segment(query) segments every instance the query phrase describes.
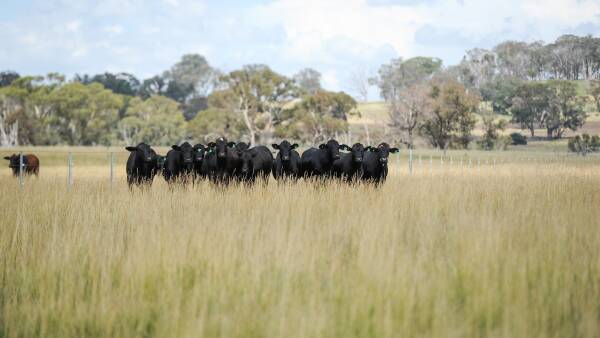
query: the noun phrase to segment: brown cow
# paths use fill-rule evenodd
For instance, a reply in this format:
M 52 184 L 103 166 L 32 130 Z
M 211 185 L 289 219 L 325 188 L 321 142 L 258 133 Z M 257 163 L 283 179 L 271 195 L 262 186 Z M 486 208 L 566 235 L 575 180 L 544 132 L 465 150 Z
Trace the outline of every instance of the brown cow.
M 39 160 L 37 156 L 30 154 L 26 154 L 28 155 L 23 155 L 23 174 L 33 174 L 37 176 L 39 172 L 39 164 L 40 164 Z M 8 156 L 4 157 L 5 160 L 9 160 L 9 168 L 11 168 L 15 176 L 19 176 L 19 167 L 20 159 L 18 154 L 13 154 L 12 156 Z

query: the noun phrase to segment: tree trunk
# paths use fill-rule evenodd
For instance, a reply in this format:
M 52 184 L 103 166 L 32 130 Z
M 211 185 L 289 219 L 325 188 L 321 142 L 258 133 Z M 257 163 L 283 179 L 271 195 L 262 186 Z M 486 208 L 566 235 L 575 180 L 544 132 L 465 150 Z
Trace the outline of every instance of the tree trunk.
M 250 140 L 249 141 L 249 146 L 254 146 L 256 142 L 255 135 L 255 131 L 249 117 L 249 110 L 247 104 L 244 103 L 242 98 L 241 100 L 240 98 L 240 106 L 246 127 L 247 127 L 250 135 L 249 136 Z

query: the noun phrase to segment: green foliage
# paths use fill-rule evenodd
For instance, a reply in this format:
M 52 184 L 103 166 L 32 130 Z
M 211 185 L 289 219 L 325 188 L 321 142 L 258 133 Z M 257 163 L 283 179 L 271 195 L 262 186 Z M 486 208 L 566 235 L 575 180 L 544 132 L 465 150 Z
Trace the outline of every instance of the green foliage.
M 453 148 L 467 148 L 471 140 L 471 132 L 475 126 L 476 120 L 474 114 L 479 104 L 479 97 L 466 91 L 463 85 L 453 80 L 449 81 L 434 83 L 432 87 L 431 95 L 432 99 L 431 107 L 431 111 L 426 118 L 421 129 L 421 134 L 428 139 L 432 146 L 442 149 Z
M 193 119 L 188 124 L 187 129 L 189 135 L 200 141 L 208 141 L 220 136 L 225 135 L 232 139 L 241 139 L 247 130 L 239 114 L 235 114 L 233 111 L 211 107 L 208 109 L 201 112 Z
M 13 71 L 2 71 L 4 72 L 0 72 L 0 87 L 2 87 L 9 86 L 12 82 L 20 77 L 21 76 L 17 73 Z
M 127 111 L 125 118 L 119 122 L 118 127 L 119 138 L 126 144 L 136 144 L 140 142 L 144 142 L 155 145 L 161 145 L 165 146 L 180 142 L 186 136 L 185 121 L 181 112 L 178 107 L 178 103 L 171 99 L 161 96 L 153 96 L 146 100 L 138 98 L 133 99 Z
M 517 88 L 522 82 L 516 78 L 497 78 L 482 85 L 480 89 L 483 101 L 488 101 L 492 103 L 492 108 L 495 113 L 504 114 L 509 114 Z
M 114 94 L 109 90 L 104 89 L 102 85 L 95 83 L 86 86 L 80 83 L 70 83 L 59 88 L 53 93 L 52 98 L 55 112 L 50 118 L 49 124 L 57 129 L 59 134 L 71 145 L 111 144 L 112 128 L 118 120 L 118 111 L 123 103 L 122 97 Z
M 498 149 L 505 150 L 510 140 L 500 134 L 500 132 L 505 130 L 507 125 L 506 121 L 502 119 L 496 121 L 493 114 L 485 114 L 483 118 L 484 133 L 481 139 L 477 143 L 481 150 L 491 150 Z
M 550 89 L 546 83 L 538 82 L 527 82 L 519 86 L 516 91 L 512 106 L 513 122 L 519 123 L 522 129 L 528 129 L 533 137 L 535 136 L 535 128 L 542 124 L 543 118 L 550 108 L 550 102 L 551 93 Z
M 600 80 L 595 80 L 591 82 L 590 87 L 590 93 L 592 97 L 593 97 L 596 104 L 597 109 L 600 113 Z
M 342 92 L 337 93 L 319 90 L 313 95 L 307 95 L 302 98 L 302 101 L 291 109 L 285 112 L 285 116 L 290 119 L 286 123 L 282 123 L 276 131 L 276 136 L 283 137 L 287 135 L 292 138 L 314 144 L 325 141 L 335 135 L 347 132 L 348 127 L 347 116 L 357 107 L 357 102 L 350 96 Z
M 512 142 L 510 143 L 513 145 L 527 145 L 527 137 L 519 133 L 511 133 L 510 136 Z
M 273 71 L 267 65 L 246 65 L 242 69 L 234 71 L 223 77 L 222 81 L 226 84 L 228 93 L 221 93 L 220 100 L 231 101 L 220 103 L 224 106 L 226 105 L 233 107 L 233 111 L 240 114 L 246 126 L 251 145 L 257 143 L 265 144 L 269 143 L 277 126 L 282 123 L 282 114 L 285 103 L 298 95 L 298 89 L 292 80 Z
M 596 152 L 600 150 L 600 137 L 597 135 L 592 136 L 585 134 L 575 136 L 574 138 L 569 139 L 568 144 L 568 148 L 571 152 L 575 152 L 583 156 L 590 152 Z
M 549 100 L 549 112 L 542 122 L 547 129 L 549 139 L 556 138 L 561 138 L 564 131 L 568 129 L 575 131 L 585 123 L 586 115 L 584 108 L 585 104 L 585 99 L 578 96 L 577 92 L 578 88 L 576 84 L 570 81 L 560 80 L 554 80 L 548 82 L 551 96 Z
M 387 101 L 391 100 L 394 96 L 395 92 L 411 85 L 420 83 L 430 78 L 433 74 L 441 69 L 442 63 L 441 59 L 428 57 L 416 57 L 406 60 L 400 58 L 391 60 L 390 64 L 385 64 L 381 66 L 378 72 L 378 78 L 374 80 L 380 88 L 381 96 Z
M 94 82 L 102 84 L 105 88 L 110 90 L 114 93 L 119 94 L 133 96 L 137 94 L 141 84 L 137 78 L 131 74 L 125 73 L 111 74 L 113 73 L 105 72 L 107 73 L 96 75 L 91 78 L 86 75 L 82 76 L 76 76 L 75 81 L 87 84 L 94 83 Z
M 311 68 L 303 69 L 295 75 L 294 75 L 293 79 L 296 83 L 305 93 L 310 94 L 315 94 L 319 90 L 321 90 L 321 74 L 317 71 Z
M 207 97 L 209 90 L 217 83 L 219 72 L 210 66 L 208 62 L 204 56 L 197 54 L 187 54 L 182 56 L 181 60 L 171 67 L 169 71 L 165 72 L 164 77 L 170 81 L 176 83 L 178 90 L 181 90 L 180 97 L 184 100 L 189 96 L 198 97 L 196 96 Z M 182 103 L 183 101 L 177 100 Z

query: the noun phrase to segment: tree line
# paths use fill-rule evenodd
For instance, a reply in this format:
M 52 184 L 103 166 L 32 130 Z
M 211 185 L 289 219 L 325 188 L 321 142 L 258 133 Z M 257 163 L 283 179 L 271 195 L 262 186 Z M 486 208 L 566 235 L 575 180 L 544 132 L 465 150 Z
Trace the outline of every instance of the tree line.
M 307 67 L 291 77 L 277 73 L 266 65 L 248 65 L 227 73 L 212 67 L 202 55 L 188 53 L 166 71 L 143 80 L 127 73 L 79 74 L 68 80 L 64 75 L 53 73 L 42 76 L 23 76 L 11 71 L 0 72 L 0 146 L 30 145 L 111 145 L 144 142 L 157 145 L 168 145 L 192 138 L 202 141 L 221 135 L 254 143 L 268 144 L 275 138 L 286 138 L 307 144 L 314 144 L 349 133 L 348 116 L 358 113 L 356 100 L 347 93 L 326 91 L 321 86 L 321 73 Z M 480 114 L 485 134 L 476 141 L 482 149 L 504 148 L 509 141 L 500 134 L 507 124 L 496 119 L 493 113 L 502 114 L 534 136 L 537 128 L 546 128 L 548 138 L 561 138 L 565 130 L 577 130 L 585 123 L 586 113 L 600 106 L 600 53 L 600 38 L 564 35 L 552 43 L 506 41 L 489 50 L 481 49 L 468 50 L 460 64 L 444 67 L 440 58 L 430 57 L 398 58 L 380 66 L 376 76 L 358 76 L 355 85 L 360 97 L 366 96 L 367 86 L 377 86 L 390 111 L 384 137 L 413 147 L 417 136 L 437 148 L 467 148 L 476 138 L 471 135 Z M 586 79 L 589 85 L 583 88 L 577 79 Z
M 332 92 L 321 89 L 319 73 L 311 69 L 304 69 L 292 78 L 277 73 L 265 65 L 249 65 L 225 74 L 214 68 L 201 55 L 189 54 L 163 73 L 141 81 L 128 73 L 88 75 L 77 75 L 69 81 L 62 75 L 53 73 L 45 76 L 21 76 L 13 71 L 0 73 L 0 146 L 12 146 L 20 144 L 43 145 L 100 145 L 148 143 L 158 145 L 170 145 L 189 138 L 207 140 L 223 134 L 236 139 L 246 139 L 251 143 L 265 143 L 274 138 L 290 138 L 307 143 L 317 143 L 346 132 L 348 128 L 347 116 L 355 111 L 357 103 L 350 95 L 342 92 Z
M 370 83 L 379 87 L 381 96 L 388 105 L 391 131 L 399 140 L 412 148 L 416 134 L 423 137 L 435 148 L 466 147 L 472 139 L 470 133 L 476 123 L 472 113 L 477 112 L 481 116 L 484 134 L 476 143 L 483 149 L 503 148 L 512 141 L 499 133 L 507 127 L 507 121 L 511 121 L 535 137 L 535 129 L 544 128 L 548 139 L 560 139 L 566 130 L 576 131 L 584 125 L 588 112 L 600 110 L 600 39 L 589 36 L 583 37 L 566 35 L 549 44 L 508 41 L 501 43 L 490 50 L 482 49 L 469 50 L 458 65 L 443 67 L 441 59 L 432 57 L 397 58 L 380 67 L 377 74 L 370 79 Z M 507 119 L 498 121 L 493 113 L 506 115 Z

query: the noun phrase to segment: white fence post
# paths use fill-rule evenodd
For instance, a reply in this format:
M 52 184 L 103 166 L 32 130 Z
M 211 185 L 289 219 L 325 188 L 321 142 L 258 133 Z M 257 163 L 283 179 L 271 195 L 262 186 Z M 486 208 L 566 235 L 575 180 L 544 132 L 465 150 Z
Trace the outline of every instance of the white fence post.
M 429 163 L 430 175 L 432 175 L 433 171 L 433 159 L 431 154 L 430 156 Z
M 19 182 L 20 190 L 23 191 L 24 189 L 24 172 L 23 174 L 24 168 L 23 154 L 21 151 L 19 154 Z

